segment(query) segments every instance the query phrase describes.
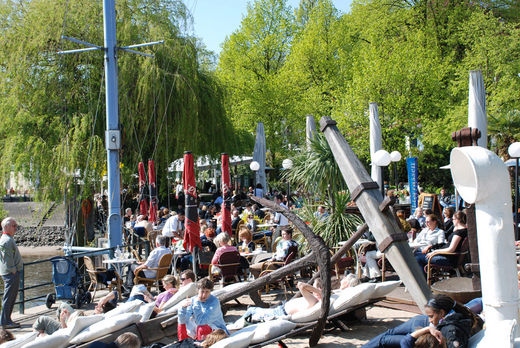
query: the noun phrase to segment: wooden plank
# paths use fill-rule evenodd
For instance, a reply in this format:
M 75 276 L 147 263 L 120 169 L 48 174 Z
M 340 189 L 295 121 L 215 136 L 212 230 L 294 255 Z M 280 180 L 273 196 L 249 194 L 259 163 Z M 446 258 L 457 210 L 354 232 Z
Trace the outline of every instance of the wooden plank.
M 328 117 L 323 117 L 320 121 L 320 128 L 331 148 L 336 161 L 348 187 L 351 192 L 362 183 L 372 181 L 368 173 L 336 126 L 336 122 Z M 412 253 L 407 241 L 398 241 L 391 244 L 386 251 L 386 256 L 404 283 L 417 304 L 422 309 L 427 302 L 431 294 L 421 270 Z M 381 192 L 376 189 L 369 189 L 362 192 L 356 202 L 358 207 L 374 236 L 379 243 L 391 235 L 402 233 L 390 210 L 380 211 L 379 207 L 383 199 Z

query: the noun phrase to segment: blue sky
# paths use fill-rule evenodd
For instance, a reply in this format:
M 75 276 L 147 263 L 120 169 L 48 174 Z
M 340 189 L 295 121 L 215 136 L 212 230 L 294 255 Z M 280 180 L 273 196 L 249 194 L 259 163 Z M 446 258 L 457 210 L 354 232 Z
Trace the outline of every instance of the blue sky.
M 218 54 L 220 51 L 220 45 L 224 42 L 225 38 L 238 28 L 243 17 L 247 11 L 247 0 L 183 0 L 186 5 L 192 14 L 194 19 L 194 34 L 203 40 L 207 48 Z M 335 7 L 342 12 L 349 12 L 352 0 L 333 0 Z M 295 8 L 299 5 L 300 0 L 288 0 L 289 5 Z

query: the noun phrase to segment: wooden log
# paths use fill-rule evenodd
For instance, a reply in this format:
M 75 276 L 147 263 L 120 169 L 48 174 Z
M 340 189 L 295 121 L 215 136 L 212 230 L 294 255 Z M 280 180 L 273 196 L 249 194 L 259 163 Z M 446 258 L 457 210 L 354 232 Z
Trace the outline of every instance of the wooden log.
M 246 284 L 242 287 L 222 294 L 218 296 L 219 300 L 221 304 L 239 297 L 242 295 L 249 293 L 262 288 L 268 283 L 293 273 L 303 268 L 316 264 L 315 258 L 315 254 L 311 252 L 311 253 L 302 258 L 295 261 L 285 266 L 252 281 L 251 283 Z M 162 321 L 161 326 L 164 328 L 177 323 L 177 317 Z
M 263 198 L 252 196 L 251 199 L 260 204 L 282 214 L 287 217 L 304 236 L 307 240 L 313 253 L 316 257 L 319 268 L 320 277 L 322 282 L 322 301 L 321 316 L 313 330 L 309 342 L 309 346 L 313 347 L 317 344 L 322 335 L 325 326 L 330 304 L 331 283 L 330 274 L 330 257 L 329 248 L 321 237 L 314 234 L 310 227 L 295 214 L 281 206 L 276 204 L 273 202 Z
M 368 225 L 365 223 L 358 228 L 358 229 L 346 242 L 331 258 L 330 262 L 332 267 L 340 260 L 342 255 L 346 253 L 363 235 L 368 229 Z M 307 283 L 312 285 L 315 279 L 320 275 L 315 273 Z M 301 293 L 297 293 L 293 298 L 301 297 Z
M 423 272 L 416 261 L 406 240 L 396 240 L 396 237 L 402 234 L 392 213 L 387 209 L 380 210 L 384 205 L 383 197 L 379 189 L 374 186 L 371 178 L 336 126 L 336 122 L 328 117 L 323 117 L 320 121 L 320 128 L 331 148 L 336 161 L 351 193 L 356 192 L 356 203 L 358 207 L 379 245 L 390 243 L 385 251 L 386 256 L 403 281 L 414 300 L 421 309 L 423 309 L 431 294 L 424 277 Z

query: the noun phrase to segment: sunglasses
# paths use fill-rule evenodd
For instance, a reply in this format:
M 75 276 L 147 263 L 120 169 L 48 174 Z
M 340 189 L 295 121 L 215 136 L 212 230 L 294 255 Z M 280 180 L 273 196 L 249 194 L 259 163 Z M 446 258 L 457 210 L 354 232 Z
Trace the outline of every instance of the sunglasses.
M 180 278 L 180 281 L 183 281 L 187 279 L 188 278 Z

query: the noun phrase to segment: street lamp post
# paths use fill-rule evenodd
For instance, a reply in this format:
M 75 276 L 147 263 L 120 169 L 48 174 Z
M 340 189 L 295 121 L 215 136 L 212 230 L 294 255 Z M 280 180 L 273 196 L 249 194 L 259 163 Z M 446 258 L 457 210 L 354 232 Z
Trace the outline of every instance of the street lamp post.
M 514 215 L 515 218 L 514 223 L 515 239 L 518 240 L 520 236 L 519 237 L 518 225 L 519 221 L 518 216 L 518 194 L 519 178 L 518 174 L 519 169 L 520 147 L 520 142 L 515 142 L 508 147 L 508 152 L 511 157 L 516 159 L 515 168 L 515 190 L 514 197 L 515 195 L 514 210 L 515 214 Z
M 253 195 L 255 195 L 256 185 L 256 176 L 257 172 L 260 168 L 260 166 L 259 162 L 255 161 L 252 161 L 250 164 L 250 168 L 254 173 L 253 190 Z
M 383 200 L 385 195 L 384 186 L 384 167 L 388 166 L 389 165 L 391 161 L 391 157 L 389 153 L 385 150 L 382 149 L 375 152 L 373 157 L 372 160 L 377 166 L 381 167 L 381 183 L 380 187 L 383 198 Z
M 282 163 L 282 167 L 286 170 L 291 170 L 293 167 L 293 163 L 291 159 L 284 159 Z M 287 180 L 287 185 L 288 189 L 287 190 L 287 195 L 288 203 L 290 206 L 290 183 L 288 177 Z
M 397 161 L 398 163 L 401 159 L 401 155 L 399 151 L 394 151 L 390 153 L 391 161 L 394 162 L 394 173 L 395 185 L 397 191 L 398 189 L 398 180 Z

